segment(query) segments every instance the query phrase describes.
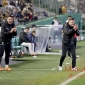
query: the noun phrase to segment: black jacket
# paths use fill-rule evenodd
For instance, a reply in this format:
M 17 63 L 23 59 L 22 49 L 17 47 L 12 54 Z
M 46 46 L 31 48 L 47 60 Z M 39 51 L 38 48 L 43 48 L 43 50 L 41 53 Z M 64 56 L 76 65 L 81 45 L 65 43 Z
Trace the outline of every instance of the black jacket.
M 29 39 L 27 34 L 23 31 L 23 32 L 20 33 L 19 40 L 19 44 L 23 43 L 24 42 L 29 42 Z
M 69 44 L 67 45 L 72 44 L 74 44 L 74 34 L 76 33 L 77 36 L 81 35 L 80 34 L 78 28 L 75 32 L 73 28 L 74 27 L 71 27 L 67 22 L 64 26 L 63 31 L 63 36 L 62 43 L 65 44 Z
M 13 24 L 8 24 L 7 20 L 6 22 L 3 23 L 1 27 L 1 31 L 0 42 L 11 42 L 11 39 L 18 34 L 16 33 L 18 32 L 11 32 L 13 33 L 10 32 L 12 28 L 16 27 L 15 26 L 13 22 Z

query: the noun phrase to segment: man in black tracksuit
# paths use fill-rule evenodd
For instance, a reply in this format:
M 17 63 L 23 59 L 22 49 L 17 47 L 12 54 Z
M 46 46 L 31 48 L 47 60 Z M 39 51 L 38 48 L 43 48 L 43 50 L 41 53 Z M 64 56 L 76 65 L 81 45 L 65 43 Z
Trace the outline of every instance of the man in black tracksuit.
M 64 35 L 63 33 L 62 47 L 62 55 L 60 59 L 59 70 L 62 70 L 62 66 L 64 59 L 65 59 L 67 50 L 69 49 L 72 55 L 72 70 L 75 70 L 76 64 L 76 53 L 74 43 L 74 33 L 75 35 L 75 32 L 78 37 L 79 35 L 80 34 L 78 30 L 78 26 L 74 24 L 76 23 L 75 22 L 74 18 L 70 18 L 72 19 L 69 19 L 68 23 L 65 24 L 63 31 Z
M 9 59 L 11 51 L 11 41 L 12 37 L 17 35 L 17 31 L 16 33 L 17 29 L 15 28 L 14 21 L 14 20 L 12 16 L 10 16 L 6 19 L 8 20 L 4 22 L 1 27 L 1 31 L 0 42 L 0 69 L 1 71 L 4 70 L 1 66 L 1 63 L 2 57 L 4 53 L 5 50 L 5 70 L 9 71 L 13 69 L 9 68 L 8 64 L 9 66 Z

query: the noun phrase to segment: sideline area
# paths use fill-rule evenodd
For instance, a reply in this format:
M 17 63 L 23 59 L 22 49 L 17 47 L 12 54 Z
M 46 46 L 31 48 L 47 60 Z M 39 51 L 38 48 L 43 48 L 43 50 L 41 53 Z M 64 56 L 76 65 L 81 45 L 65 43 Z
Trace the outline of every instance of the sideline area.
M 3 71 L 0 72 L 0 85 L 12 85 L 10 84 L 15 85 L 24 85 L 22 84 L 27 85 L 60 85 L 60 84 L 68 79 L 72 78 L 68 76 L 70 75 L 74 75 L 72 76 L 75 77 L 75 75 L 80 73 L 80 71 L 76 72 L 72 71 L 68 71 L 65 69 L 65 65 L 66 66 L 68 70 L 71 65 L 71 58 L 67 58 L 69 57 L 67 56 L 63 66 L 63 71 L 59 71 L 58 68 L 59 61 L 60 57 L 60 55 L 47 55 L 47 54 L 45 55 L 41 54 L 40 56 L 39 54 L 37 58 L 35 58 L 28 56 L 27 55 L 21 58 L 15 58 L 12 60 L 16 60 L 18 61 L 16 62 L 23 61 L 23 62 L 17 64 L 11 65 L 11 67 L 13 70 L 11 72 Z M 77 60 L 77 67 L 80 69 L 84 68 L 85 64 L 85 56 L 84 58 L 85 53 L 84 50 L 85 52 L 85 47 L 84 45 L 85 41 L 79 41 L 77 44 L 77 55 L 81 55 L 80 56 Z M 84 77 L 81 78 L 79 78 L 78 81 L 79 83 L 79 79 L 81 80 L 82 78 L 84 83 Z M 77 81 L 75 85 L 78 85 Z M 70 84 L 68 83 L 67 85 L 72 85 Z M 71 84 L 73 85 L 75 84 Z

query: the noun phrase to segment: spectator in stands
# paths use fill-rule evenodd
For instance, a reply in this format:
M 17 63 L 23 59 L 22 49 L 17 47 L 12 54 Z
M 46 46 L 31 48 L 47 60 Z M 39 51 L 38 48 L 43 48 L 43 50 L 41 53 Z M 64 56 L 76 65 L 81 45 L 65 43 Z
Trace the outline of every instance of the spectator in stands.
M 45 17 L 49 17 L 47 13 L 45 12 L 47 11 L 43 11 L 43 13 Z
M 34 18 L 32 19 L 37 21 L 38 19 L 38 17 L 36 13 L 34 13 L 33 17 Z
M 32 33 L 28 34 L 28 36 L 30 43 L 32 43 L 34 48 L 34 52 L 35 52 L 36 42 L 35 41 L 36 31 L 32 31 Z
M 8 5 L 8 0 L 2 0 L 2 4 L 4 7 Z
M 9 3 L 11 4 L 9 5 L 16 6 L 16 2 L 17 1 L 13 0 Z
M 22 17 L 23 19 L 23 16 L 20 8 L 17 13 L 18 21 L 18 22 L 22 23 L 23 21 Z
M 59 14 L 62 14 L 62 6 L 60 6 L 59 9 Z
M 33 12 L 33 10 L 31 6 L 29 6 L 28 9 L 29 10 L 32 12 Z
M 20 8 L 22 12 L 25 7 L 27 5 L 23 2 L 21 2 L 20 7 Z
M 5 20 L 9 15 L 13 15 L 14 16 L 14 20 L 20 22 L 21 25 L 23 22 L 23 25 L 26 21 L 27 22 L 35 20 L 38 20 L 38 17 L 36 13 L 34 13 L 34 10 L 32 8 L 32 3 L 27 3 L 23 0 L 10 0 L 9 2 L 11 6 L 7 9 L 5 13 L 3 15 Z M 13 6 L 15 7 L 10 7 Z M 18 24 L 17 22 L 16 24 Z
M 23 11 L 28 11 L 28 4 L 26 2 L 26 5 L 23 9 Z
M 67 13 L 73 13 L 73 11 L 70 7 L 70 9 L 68 9 Z
M 19 40 L 19 44 L 21 45 L 29 48 L 29 54 L 31 55 L 35 55 L 34 52 L 34 44 L 30 43 L 30 41 L 28 37 L 29 28 L 25 28 L 23 32 L 20 33 Z
M 0 28 L 3 23 L 3 19 L 0 15 Z
M 62 13 L 65 14 L 67 13 L 67 8 L 65 4 L 62 6 Z
M 5 15 L 5 20 L 11 13 L 11 12 L 8 8 L 6 12 L 4 15 Z
M 29 17 L 30 14 L 30 10 L 27 11 L 27 16 Z
M 18 7 L 20 7 L 22 2 L 21 0 L 18 0 Z
M 31 3 L 32 3 L 32 0 L 25 0 L 26 2 Z
M 3 20 L 4 17 L 2 12 L 0 10 L 0 16 Z
M 34 20 L 33 19 L 33 13 L 31 11 L 29 17 L 30 21 Z
M 18 9 L 16 8 L 14 8 L 13 13 L 15 18 L 17 19 L 17 17 Z
M 25 25 L 28 21 L 29 23 L 29 17 L 25 15 L 24 18 L 24 23 Z

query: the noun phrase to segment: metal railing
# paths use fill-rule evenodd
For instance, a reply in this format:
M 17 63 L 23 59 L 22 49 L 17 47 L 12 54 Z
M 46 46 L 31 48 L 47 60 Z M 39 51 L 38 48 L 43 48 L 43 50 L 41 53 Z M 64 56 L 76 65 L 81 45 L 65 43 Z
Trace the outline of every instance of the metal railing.
M 38 6 L 42 8 L 46 9 L 55 13 L 58 13 L 58 10 L 61 5 L 63 6 L 65 4 L 68 10 L 70 7 L 74 10 L 76 11 L 74 12 L 78 12 L 85 13 L 85 0 L 33 0 L 33 3 Z

